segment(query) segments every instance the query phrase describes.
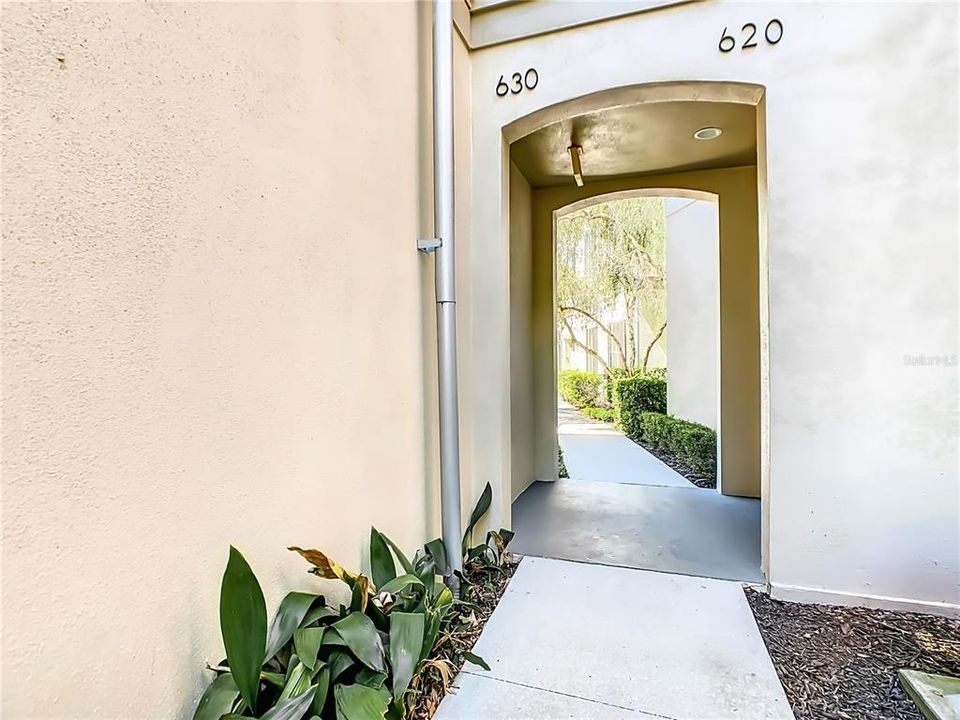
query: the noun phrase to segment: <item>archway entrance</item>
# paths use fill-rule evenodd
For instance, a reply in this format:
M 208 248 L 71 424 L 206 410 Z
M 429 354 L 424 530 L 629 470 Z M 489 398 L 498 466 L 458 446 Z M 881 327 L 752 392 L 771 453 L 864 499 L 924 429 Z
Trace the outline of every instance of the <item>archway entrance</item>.
M 761 580 L 761 504 L 764 469 L 762 433 L 761 281 L 762 89 L 750 85 L 678 83 L 606 91 L 534 113 L 503 129 L 509 144 L 510 322 L 510 495 L 514 505 L 514 524 L 531 543 L 530 553 L 735 579 Z M 710 506 L 699 507 L 703 497 L 667 498 L 667 494 L 574 486 L 557 478 L 557 327 L 556 216 L 599 202 L 643 193 L 660 197 L 714 198 L 719 215 L 717 361 L 717 430 L 722 428 L 717 455 L 720 495 L 710 495 Z M 608 508 L 579 529 L 573 516 Z M 672 405 L 672 415 L 692 413 L 690 400 Z M 678 356 L 679 365 L 688 360 L 696 348 L 688 348 Z M 574 153 L 579 161 L 582 185 L 575 178 Z M 569 540 L 559 544 L 550 539 L 551 534 Z

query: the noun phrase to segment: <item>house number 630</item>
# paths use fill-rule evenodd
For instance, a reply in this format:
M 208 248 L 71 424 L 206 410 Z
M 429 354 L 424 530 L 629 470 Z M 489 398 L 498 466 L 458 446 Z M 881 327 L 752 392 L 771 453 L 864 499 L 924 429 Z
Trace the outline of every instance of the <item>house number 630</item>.
M 783 36 L 784 30 L 782 22 L 775 18 L 768 22 L 764 30 L 764 38 L 768 44 L 774 45 L 780 42 Z M 748 22 L 742 26 L 741 31 L 743 35 L 742 42 L 740 46 L 741 50 L 757 47 L 756 37 L 758 28 L 754 23 Z M 728 34 L 728 28 L 724 28 L 718 47 L 721 52 L 726 53 L 730 52 L 736 48 L 737 43 L 735 38 Z
M 525 73 L 515 72 L 510 77 L 510 84 L 506 81 L 504 76 L 501 75 L 496 86 L 496 96 L 503 97 L 508 94 L 518 94 L 524 90 L 532 91 L 537 85 L 539 80 L 537 69 L 533 68 L 529 68 Z

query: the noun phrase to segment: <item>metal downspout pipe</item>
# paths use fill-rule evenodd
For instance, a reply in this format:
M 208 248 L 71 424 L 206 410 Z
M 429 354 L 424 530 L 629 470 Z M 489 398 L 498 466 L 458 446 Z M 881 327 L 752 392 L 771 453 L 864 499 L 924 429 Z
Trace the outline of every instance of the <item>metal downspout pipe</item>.
M 450 570 L 462 571 L 460 469 L 456 327 L 454 212 L 453 41 L 452 0 L 433 0 L 433 140 L 435 233 L 440 241 L 435 253 L 435 288 L 437 315 L 441 505 L 442 537 Z M 446 580 L 453 586 L 458 582 L 453 572 Z

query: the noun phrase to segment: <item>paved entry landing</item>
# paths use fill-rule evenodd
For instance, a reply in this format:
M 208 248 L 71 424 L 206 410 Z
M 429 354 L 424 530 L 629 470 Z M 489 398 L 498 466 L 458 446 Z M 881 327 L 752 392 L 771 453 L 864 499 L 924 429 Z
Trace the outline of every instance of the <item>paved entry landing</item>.
M 792 720 L 793 716 L 739 583 L 529 557 L 522 563 L 474 649 L 491 665 L 490 673 L 470 667 L 455 681 L 456 692 L 441 703 L 436 720 L 712 720 Z
M 520 554 L 638 568 L 732 580 L 762 582 L 760 550 L 760 500 L 723 496 L 714 490 L 702 489 L 685 482 L 686 487 L 664 487 L 569 480 L 535 482 L 514 502 L 512 527 L 517 532 L 510 549 Z
M 565 465 L 571 478 L 603 482 L 681 487 L 689 487 L 691 483 L 642 447 L 615 429 L 611 424 L 599 422 L 586 417 L 572 406 L 561 400 L 558 407 L 558 437 L 564 456 Z

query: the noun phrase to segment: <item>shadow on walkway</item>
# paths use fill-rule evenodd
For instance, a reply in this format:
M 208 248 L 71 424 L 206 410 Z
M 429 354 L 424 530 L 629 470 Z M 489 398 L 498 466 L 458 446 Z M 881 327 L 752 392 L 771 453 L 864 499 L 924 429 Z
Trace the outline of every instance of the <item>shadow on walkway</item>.
M 561 480 L 535 483 L 513 503 L 513 526 L 516 535 L 510 550 L 521 554 L 724 579 L 763 582 L 760 566 L 760 508 L 758 500 L 723 496 L 715 491 L 694 487 L 667 487 Z
M 762 582 L 760 550 L 760 500 L 721 495 L 717 490 L 698 488 L 607 423 L 592 421 L 565 403 L 558 409 L 559 437 L 571 480 L 533 483 L 513 504 L 513 528 L 517 534 L 510 549 L 519 554 L 723 579 Z

